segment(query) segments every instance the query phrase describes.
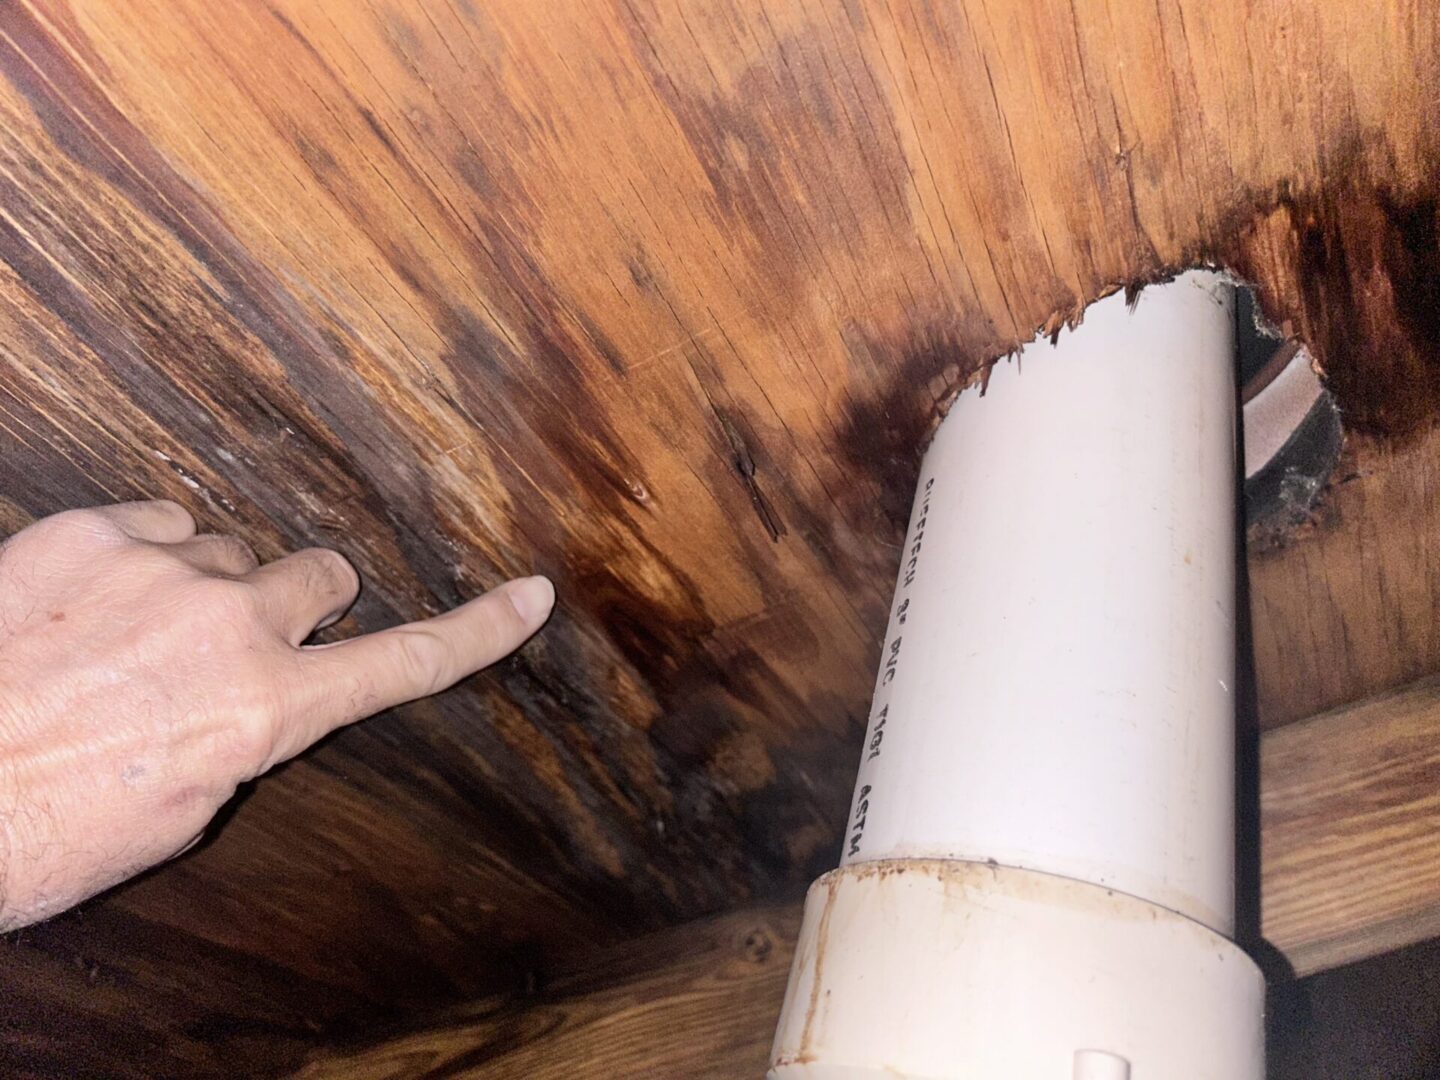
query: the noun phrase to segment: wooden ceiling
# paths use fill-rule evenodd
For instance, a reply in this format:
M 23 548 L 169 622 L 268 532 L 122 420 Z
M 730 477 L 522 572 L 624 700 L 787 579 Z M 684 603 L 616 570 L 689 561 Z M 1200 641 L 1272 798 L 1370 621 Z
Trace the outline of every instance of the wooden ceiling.
M 834 860 L 918 455 L 947 401 L 990 362 L 1109 290 L 1214 261 L 1256 282 L 1269 315 L 1311 344 L 1344 408 L 1352 443 L 1318 519 L 1250 565 L 1259 720 L 1280 724 L 1440 669 L 1430 550 L 1440 377 L 1439 24 L 1431 3 L 1147 1 L 821 0 L 554 0 L 16 0 L 0 14 L 0 524 L 114 498 L 170 496 L 270 556 L 303 544 L 338 546 L 362 570 L 367 591 L 340 635 L 435 611 L 515 573 L 549 573 L 561 597 L 553 623 L 518 656 L 449 693 L 346 731 L 247 790 L 203 849 L 76 912 L 8 939 L 0 966 L 6 1075 L 257 1073 L 286 1068 L 303 1048 L 473 995 L 523 991 L 578 951 L 797 889 Z

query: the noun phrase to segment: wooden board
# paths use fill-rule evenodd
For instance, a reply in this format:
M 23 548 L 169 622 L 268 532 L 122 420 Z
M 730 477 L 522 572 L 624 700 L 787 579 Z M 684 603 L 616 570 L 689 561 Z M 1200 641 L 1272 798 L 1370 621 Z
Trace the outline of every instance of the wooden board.
M 1253 4 L 1241 12 L 1195 0 L 816 4 L 809 0 L 686 3 L 426 0 L 20 0 L 0 11 L 0 525 L 106 498 L 171 495 L 269 555 L 302 543 L 338 545 L 361 567 L 368 591 L 344 633 L 437 610 L 514 572 L 546 571 L 561 590 L 557 619 L 521 656 L 456 692 L 346 732 L 255 788 L 209 847 L 83 911 L 7 941 L 0 973 L 7 1073 L 263 1072 L 284 1067 L 303 1045 L 439 1002 L 517 986 L 577 950 L 795 888 L 833 859 L 918 452 L 946 399 L 990 360 L 1107 290 L 1213 258 L 1258 281 L 1271 314 L 1311 340 L 1357 430 L 1413 439 L 1440 400 L 1435 328 L 1437 25 L 1430 3 Z
M 1249 579 L 1259 718 L 1265 726 L 1278 726 L 1404 685 L 1440 669 L 1440 434 L 1433 429 L 1400 444 L 1370 436 L 1353 434 L 1312 521 L 1297 530 L 1280 547 L 1250 552 Z
M 1261 742 L 1262 910 L 1265 937 L 1283 951 L 1296 972 L 1304 974 L 1361 959 L 1440 935 L 1440 680 L 1431 679 L 1388 695 L 1267 733 Z
M 669 1078 L 676 1080 L 734 1080 L 764 1075 L 800 923 L 798 905 L 749 909 L 663 931 L 584 959 L 532 1002 L 507 1006 L 484 1002 L 454 1011 L 430 1025 L 373 1045 L 319 1053 L 296 1074 L 296 1080 L 399 1080 L 424 1076 L 483 1077 L 487 1080 L 555 1080 Z

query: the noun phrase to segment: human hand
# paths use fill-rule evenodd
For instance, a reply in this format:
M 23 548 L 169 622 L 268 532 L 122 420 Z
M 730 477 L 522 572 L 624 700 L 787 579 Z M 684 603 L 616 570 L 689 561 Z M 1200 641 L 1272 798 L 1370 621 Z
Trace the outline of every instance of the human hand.
M 249 546 L 230 536 L 198 535 L 191 515 L 176 503 L 156 500 L 72 511 L 42 519 L 0 546 L 0 931 L 43 919 L 178 853 L 194 842 L 237 786 L 301 752 L 329 731 L 394 705 L 437 692 L 515 650 L 547 620 L 554 589 L 543 576 L 516 580 L 439 617 L 330 645 L 302 646 L 313 631 L 338 619 L 358 595 L 359 578 L 343 555 L 310 548 L 261 567 Z

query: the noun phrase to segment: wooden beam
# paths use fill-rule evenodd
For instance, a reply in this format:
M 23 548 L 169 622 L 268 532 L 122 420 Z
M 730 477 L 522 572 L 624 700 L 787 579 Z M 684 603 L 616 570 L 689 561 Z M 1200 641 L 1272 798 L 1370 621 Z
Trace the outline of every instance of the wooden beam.
M 1440 934 L 1440 679 L 1433 678 L 1377 698 L 1266 733 L 1261 741 L 1262 925 L 1265 938 L 1283 952 L 1299 975 L 1334 967 Z
M 763 1075 L 799 926 L 799 904 L 745 910 L 661 932 L 600 953 L 556 981 L 541 1000 L 527 1007 L 479 1008 L 452 1015 L 430 1027 L 363 1048 L 316 1055 L 294 1080 L 394 1080 L 424 1076 L 483 1077 L 487 1080 L 581 1080 L 587 1078 L 682 1077 L 686 1080 L 732 1080 Z
M 1440 594 L 1440 563 L 1435 547 L 1440 534 L 1440 500 L 1434 496 L 1440 480 L 1440 429 L 1433 429 L 1401 444 L 1352 432 L 1333 478 L 1312 519 L 1280 546 L 1250 545 L 1248 569 L 1259 715 L 1263 727 L 1277 727 L 1398 688 L 1440 670 L 1440 621 L 1435 620 L 1435 597 Z
M 783 993 L 801 908 L 796 905 L 747 910 L 669 930 L 599 954 L 559 979 L 539 1001 L 527 1007 L 480 1007 L 369 1047 L 315 1056 L 299 1076 L 305 1080 L 437 1075 L 504 1080 L 579 1080 L 623 1076 L 683 1076 L 690 1080 L 761 1075 Z M 1440 933 L 1440 679 L 1431 679 L 1386 696 L 1266 733 L 1262 739 L 1263 934 L 1300 975 L 1360 960 Z

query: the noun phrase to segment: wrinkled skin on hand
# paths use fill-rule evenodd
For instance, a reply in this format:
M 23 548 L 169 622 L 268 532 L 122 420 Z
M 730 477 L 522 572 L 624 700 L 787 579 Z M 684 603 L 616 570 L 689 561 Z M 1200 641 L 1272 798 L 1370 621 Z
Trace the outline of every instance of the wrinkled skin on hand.
M 0 931 L 51 915 L 188 848 L 239 784 L 298 754 L 329 731 L 399 703 L 437 692 L 511 652 L 543 624 L 553 604 L 553 587 L 542 577 L 516 580 L 437 618 L 326 646 L 302 645 L 314 630 L 338 619 L 358 595 L 359 578 L 341 554 L 323 549 L 303 550 L 262 567 L 245 543 L 227 536 L 197 535 L 193 518 L 176 503 L 155 501 L 72 511 L 35 522 L 0 546 Z

